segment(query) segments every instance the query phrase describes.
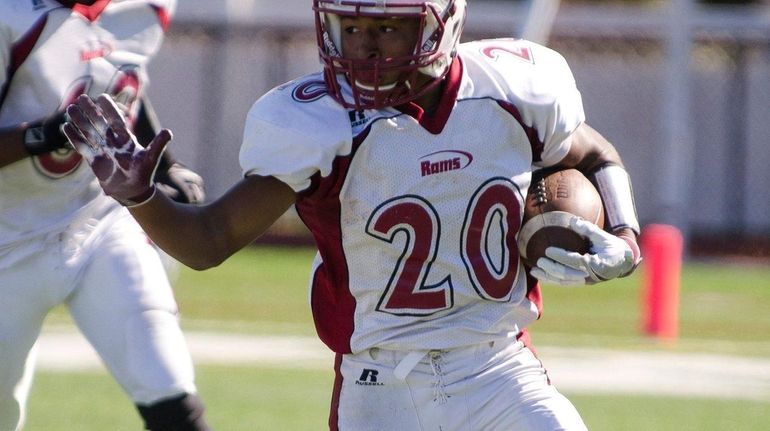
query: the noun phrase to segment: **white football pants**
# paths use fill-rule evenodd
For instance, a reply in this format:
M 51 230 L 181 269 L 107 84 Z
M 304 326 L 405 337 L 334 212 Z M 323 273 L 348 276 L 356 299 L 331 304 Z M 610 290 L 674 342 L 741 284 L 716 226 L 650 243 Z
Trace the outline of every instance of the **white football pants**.
M 104 215 L 82 217 L 65 230 L 14 246 L 0 249 L 0 431 L 13 431 L 21 428 L 34 367 L 34 346 L 47 313 L 59 303 L 66 304 L 77 326 L 99 354 L 110 372 L 135 403 L 147 405 L 168 397 L 196 391 L 192 362 L 178 323 L 176 302 L 157 252 L 141 229 L 124 208 L 112 206 Z
M 331 430 L 352 431 L 551 431 L 556 430 L 583 431 L 587 429 L 573 405 L 551 385 L 540 361 L 519 341 L 509 339 L 452 350 L 414 353 L 372 349 L 356 355 L 337 355 L 337 370 L 330 422 Z

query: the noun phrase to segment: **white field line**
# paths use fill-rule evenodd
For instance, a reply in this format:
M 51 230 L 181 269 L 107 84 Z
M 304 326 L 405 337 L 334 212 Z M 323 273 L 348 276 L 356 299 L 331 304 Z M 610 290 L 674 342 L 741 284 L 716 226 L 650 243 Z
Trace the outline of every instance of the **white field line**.
M 770 359 L 736 357 L 724 355 L 584 349 L 538 346 L 538 353 L 557 388 L 564 392 L 581 393 L 618 393 L 757 400 L 770 402 Z M 331 372 L 334 355 L 315 337 L 256 336 L 198 332 L 186 332 L 187 342 L 196 365 L 230 365 L 325 369 Z M 105 370 L 92 348 L 79 333 L 67 331 L 43 332 L 38 344 L 38 367 L 42 370 L 67 372 L 76 371 Z

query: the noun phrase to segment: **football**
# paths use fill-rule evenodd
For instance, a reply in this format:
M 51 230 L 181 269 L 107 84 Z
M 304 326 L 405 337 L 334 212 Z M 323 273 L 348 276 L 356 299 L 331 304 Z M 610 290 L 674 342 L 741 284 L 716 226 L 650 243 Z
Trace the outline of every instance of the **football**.
M 586 254 L 590 246 L 588 240 L 570 229 L 569 224 L 571 217 L 578 216 L 603 228 L 604 222 L 604 208 L 599 194 L 592 183 L 579 171 L 575 169 L 555 170 L 540 170 L 533 173 L 532 182 L 527 194 L 522 225 L 518 238 L 519 251 L 526 266 L 534 266 L 539 258 L 545 256 L 546 247 L 554 246 Z

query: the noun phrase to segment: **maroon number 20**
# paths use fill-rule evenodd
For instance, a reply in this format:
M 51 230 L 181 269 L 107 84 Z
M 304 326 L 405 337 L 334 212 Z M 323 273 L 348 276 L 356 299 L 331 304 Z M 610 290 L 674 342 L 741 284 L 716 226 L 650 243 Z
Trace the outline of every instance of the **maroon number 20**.
M 398 233 L 404 234 L 406 238 L 403 249 L 377 307 L 378 311 L 399 315 L 428 315 L 451 308 L 453 304 L 453 289 L 451 275 L 447 275 L 439 282 L 428 286 L 426 282 L 437 254 L 441 237 L 441 221 L 436 210 L 430 202 L 418 195 L 403 195 L 384 202 L 373 212 L 366 226 L 366 232 L 373 237 L 392 244 Z M 519 254 L 515 239 L 521 224 L 522 200 L 520 190 L 507 178 L 492 178 L 484 183 L 473 193 L 465 213 L 459 251 L 471 284 L 482 299 L 494 301 L 508 301 L 519 270 Z M 490 234 L 496 227 L 500 230 L 500 255 L 494 260 L 490 253 Z

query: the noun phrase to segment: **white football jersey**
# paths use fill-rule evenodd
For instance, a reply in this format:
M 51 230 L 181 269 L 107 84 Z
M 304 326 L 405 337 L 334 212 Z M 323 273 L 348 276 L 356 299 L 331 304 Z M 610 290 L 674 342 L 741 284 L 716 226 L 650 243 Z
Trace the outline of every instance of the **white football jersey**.
M 567 63 L 557 52 L 524 40 L 500 39 L 463 44 L 447 78 L 444 94 L 436 111 L 428 116 L 415 105 L 359 112 L 345 110 L 328 95 L 321 74 L 311 75 L 276 88 L 254 104 L 247 118 L 240 158 L 245 175 L 275 176 L 299 192 L 296 210 L 314 235 L 319 251 L 312 273 L 310 300 L 319 337 L 337 353 L 359 352 L 372 347 L 400 350 L 447 349 L 516 335 L 540 315 L 540 292 L 536 280 L 528 276 L 520 260 L 516 242 L 533 165 L 548 166 L 559 162 L 570 149 L 570 135 L 584 119 L 581 97 Z
M 41 119 L 63 109 L 83 93 L 95 97 L 102 93 L 110 94 L 127 107 L 130 115 L 135 115 L 139 105 L 135 102 L 142 93 L 147 80 L 145 68 L 149 58 L 157 52 L 170 16 L 176 5 L 175 0 L 122 0 L 100 1 L 89 7 L 78 5 L 70 9 L 53 0 L 3 0 L 0 4 L 0 128 Z M 111 200 L 104 196 L 90 169 L 77 153 L 71 150 L 60 151 L 25 159 L 0 169 L 0 246 L 5 245 L 67 225 L 79 210 L 92 206 L 109 204 Z

